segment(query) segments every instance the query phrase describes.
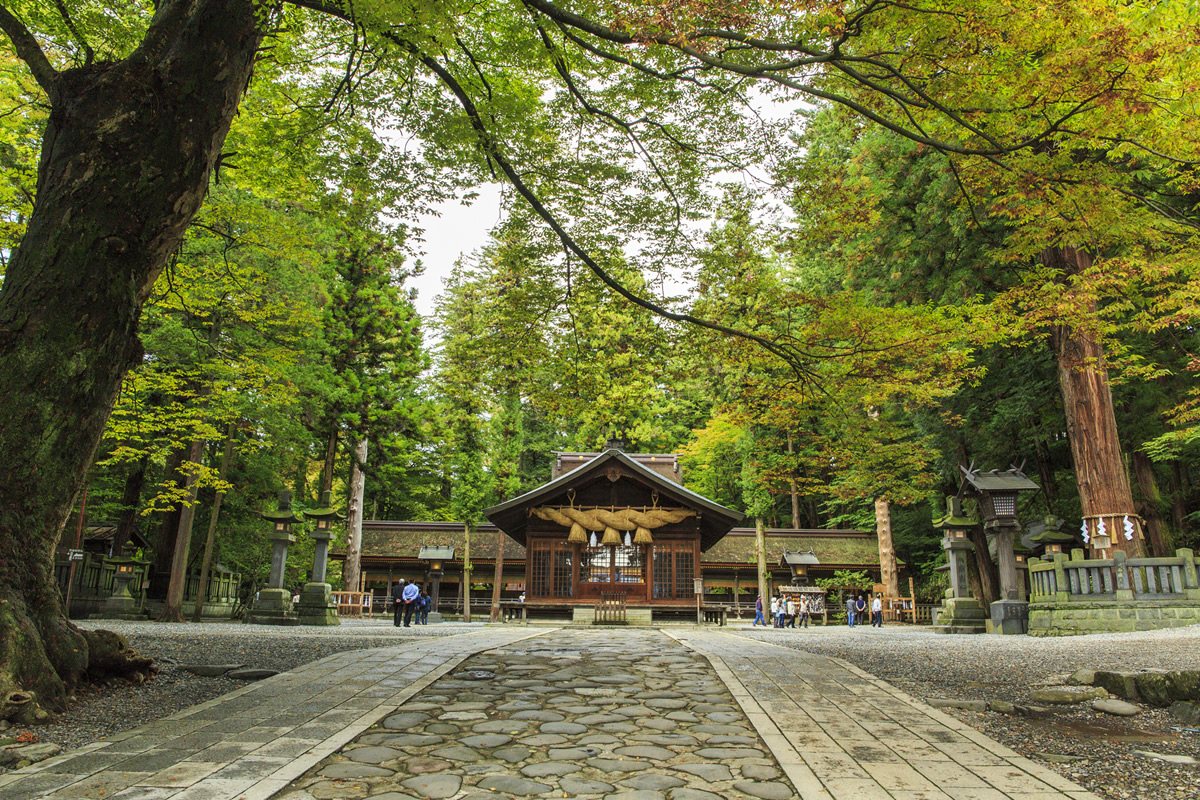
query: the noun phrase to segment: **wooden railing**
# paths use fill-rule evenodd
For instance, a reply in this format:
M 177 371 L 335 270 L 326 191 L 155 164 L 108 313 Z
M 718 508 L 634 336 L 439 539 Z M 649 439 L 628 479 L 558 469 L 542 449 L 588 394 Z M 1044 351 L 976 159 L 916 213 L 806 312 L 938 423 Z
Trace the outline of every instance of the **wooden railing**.
M 365 614 L 370 615 L 372 611 L 372 592 L 349 592 L 333 592 L 333 597 L 337 605 L 337 612 L 339 616 L 361 617 Z
M 1191 549 L 1177 549 L 1175 557 L 1128 559 L 1122 551 L 1115 551 L 1112 559 L 1085 559 L 1083 550 L 1075 549 L 1070 556 L 1056 554 L 1048 559 L 1029 559 L 1029 571 L 1031 587 L 1030 602 L 1063 602 L 1090 600 L 1200 598 L 1200 587 L 1197 582 L 1197 561 Z
M 595 605 L 595 615 L 594 622 L 598 624 L 626 624 L 626 594 L 622 592 L 603 592 L 600 599 Z

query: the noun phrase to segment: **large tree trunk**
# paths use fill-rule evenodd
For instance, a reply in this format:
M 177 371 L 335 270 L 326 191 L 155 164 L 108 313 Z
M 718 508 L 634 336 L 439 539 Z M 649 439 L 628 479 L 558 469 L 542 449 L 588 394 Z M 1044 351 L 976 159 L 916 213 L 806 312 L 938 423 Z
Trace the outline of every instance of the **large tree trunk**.
M 360 579 L 362 528 L 364 513 L 365 473 L 362 468 L 366 463 L 368 447 L 368 440 L 364 438 L 355 447 L 351 460 L 350 485 L 350 493 L 347 516 L 347 525 L 348 537 L 346 553 L 343 565 L 343 582 L 345 590 L 353 592 L 358 591 Z
M 193 3 L 162 3 L 142 45 L 130 58 L 52 74 L 43 62 L 39 79 L 52 102 L 38 170 L 37 196 L 23 240 L 10 261 L 0 295 L 0 448 L 6 462 L 0 485 L 0 653 L 13 654 L 0 665 L 0 696 L 19 687 L 37 691 L 39 702 L 59 707 L 88 667 L 91 640 L 66 620 L 53 571 L 53 554 L 127 370 L 142 357 L 136 330 L 143 303 L 200 205 L 229 126 L 248 81 L 261 34 L 251 0 L 197 0 Z
M 1001 598 L 999 574 L 998 568 L 990 556 L 986 535 L 981 528 L 976 527 L 971 530 L 969 534 L 974 547 L 973 552 L 976 572 L 980 590 L 979 599 L 985 608 Z
M 770 597 L 768 593 L 769 575 L 766 562 L 766 553 L 765 532 L 763 519 L 760 515 L 755 521 L 755 551 L 757 566 L 757 579 L 759 596 L 763 599 L 764 614 L 768 613 L 768 608 Z
M 1134 471 L 1142 499 L 1139 509 L 1142 517 L 1145 521 L 1145 528 L 1152 556 L 1161 557 L 1171 555 L 1169 542 L 1170 536 L 1162 516 L 1163 500 L 1154 472 L 1153 463 L 1143 452 L 1135 452 L 1133 456 Z
M 184 488 L 186 496 L 181 505 L 181 511 L 175 539 L 169 584 L 164 608 L 159 620 L 169 622 L 184 622 L 182 604 L 186 587 L 191 538 L 198 496 L 200 461 L 203 455 L 205 440 L 196 440 L 191 445 L 185 467 L 186 473 Z
M 462 591 L 463 603 L 463 622 L 471 623 L 471 613 L 470 609 L 471 597 L 471 588 L 470 583 L 472 570 L 470 548 L 473 526 L 469 524 L 464 524 L 464 545 Z
M 889 501 L 883 497 L 875 499 L 875 509 L 877 532 L 881 569 L 881 580 L 884 585 L 886 596 L 890 599 L 896 599 L 900 597 L 900 591 L 898 579 L 898 571 L 892 533 Z
M 493 590 L 490 614 L 490 622 L 499 622 L 501 596 L 503 577 L 503 564 L 506 535 L 503 530 L 497 529 L 497 554 L 494 567 Z
M 800 511 L 800 503 L 795 470 L 795 466 L 793 463 L 790 468 L 789 489 L 791 506 L 792 528 L 797 529 L 801 528 Z M 794 442 L 792 434 L 789 432 L 787 438 L 787 451 L 790 455 L 794 455 Z
M 225 492 L 218 487 L 215 494 L 204 547 L 198 585 L 198 591 L 192 615 L 192 622 L 202 622 L 215 542 L 215 535 Z M 218 480 L 225 481 L 234 446 L 234 427 L 232 422 L 227 425 L 225 442 L 218 474 Z
M 143 456 L 126 478 L 121 501 L 121 511 L 117 522 L 112 549 L 112 556 L 120 556 L 125 546 L 130 540 L 138 518 L 139 502 L 145 482 L 146 471 L 148 464 L 148 457 Z
M 1083 516 L 1088 525 L 1094 543 L 1099 521 L 1103 520 L 1113 548 L 1123 550 L 1131 557 L 1142 556 L 1144 539 L 1137 516 L 1119 439 L 1103 347 L 1094 334 L 1084 327 L 1062 324 L 1052 330 L 1052 340 L 1058 364 L 1058 375 Z M 1072 247 L 1051 247 L 1042 252 L 1043 263 L 1069 277 L 1079 276 L 1091 267 L 1091 258 L 1085 251 Z M 1096 310 L 1095 301 L 1086 297 L 1076 297 L 1077 311 L 1082 319 L 1090 318 Z M 1134 524 L 1135 531 L 1132 540 L 1126 540 L 1122 530 L 1122 521 L 1127 515 Z

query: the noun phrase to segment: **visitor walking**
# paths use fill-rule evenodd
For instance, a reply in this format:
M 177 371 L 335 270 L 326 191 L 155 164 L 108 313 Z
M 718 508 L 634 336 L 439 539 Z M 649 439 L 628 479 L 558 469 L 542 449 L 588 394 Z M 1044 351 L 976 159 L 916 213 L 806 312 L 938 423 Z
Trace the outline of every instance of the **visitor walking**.
M 867 616 L 867 609 L 868 607 L 864 595 L 859 595 L 856 605 L 856 620 L 860 621 Z
M 796 607 L 793 597 L 787 597 L 785 602 L 786 606 L 786 627 L 795 629 L 796 625 Z
M 771 597 L 769 608 L 771 617 L 771 623 L 772 627 L 778 627 L 778 597 Z
M 785 626 L 786 606 L 786 601 L 781 593 L 777 598 L 777 614 L 776 627 L 781 629 Z
M 410 627 L 411 619 L 416 607 L 415 605 L 420 595 L 420 589 L 417 584 L 409 582 L 403 589 L 402 597 L 404 612 L 403 627 Z
M 421 595 L 420 620 L 420 624 L 424 625 L 428 625 L 428 616 L 431 609 L 431 598 L 427 590 L 422 590 Z
M 393 602 L 394 622 L 394 627 L 400 627 L 402 619 L 404 583 L 402 579 L 397 579 L 394 583 L 391 590 L 391 597 Z
M 872 601 L 871 609 L 872 613 L 872 626 L 877 627 L 882 627 L 882 605 L 881 596 L 877 593 Z
M 765 628 L 767 625 L 763 613 L 763 598 L 761 594 L 756 598 L 755 611 L 755 620 L 751 627 L 756 627 L 760 622 Z
M 802 595 L 798 606 L 800 621 L 800 627 L 804 628 L 808 627 L 810 612 L 809 600 L 807 595 Z
M 848 623 L 849 627 L 853 628 L 855 626 L 856 604 L 855 598 L 851 594 L 846 603 Z

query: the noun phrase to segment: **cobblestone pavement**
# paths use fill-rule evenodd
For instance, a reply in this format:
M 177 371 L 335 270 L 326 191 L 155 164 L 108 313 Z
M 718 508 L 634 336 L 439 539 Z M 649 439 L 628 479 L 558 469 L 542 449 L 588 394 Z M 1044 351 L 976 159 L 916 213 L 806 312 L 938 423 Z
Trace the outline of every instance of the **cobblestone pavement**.
M 713 800 L 733 798 L 832 800 L 1096 800 L 1082 788 L 844 662 L 699 629 L 680 628 L 673 632 L 561 630 L 475 656 L 297 781 L 281 800 L 451 798 L 600 797 L 610 800 Z
M 527 629 L 486 628 L 461 635 L 408 641 L 400 646 L 341 653 L 313 662 L 131 730 L 19 770 L 0 775 L 0 799 L 19 800 L 47 797 L 56 800 L 266 800 L 324 757 L 337 750 L 471 654 L 531 636 Z
M 748 796 L 770 800 L 790 800 L 797 796 L 726 687 L 704 658 L 656 630 L 583 631 L 566 629 L 477 655 L 431 686 L 375 728 L 297 782 L 283 800 L 330 800 L 334 798 L 455 798 L 481 800 L 502 797 L 610 797 L 628 800 L 713 800 Z
M 357 800 L 464 800 L 583 797 L 611 800 L 795 800 L 1096 800 L 1093 794 L 846 662 L 708 629 L 541 629 L 498 627 L 400 646 L 338 654 L 246 687 L 144 726 L 0 777 L 0 797 L 9 800 L 49 797 L 59 800 L 267 800 Z

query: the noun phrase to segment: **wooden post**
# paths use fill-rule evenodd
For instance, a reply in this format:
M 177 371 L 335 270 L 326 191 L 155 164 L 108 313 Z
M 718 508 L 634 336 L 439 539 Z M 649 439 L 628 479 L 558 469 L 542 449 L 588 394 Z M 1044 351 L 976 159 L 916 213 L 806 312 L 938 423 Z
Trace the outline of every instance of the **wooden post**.
M 768 611 L 769 597 L 768 592 L 767 579 L 765 532 L 764 523 L 762 517 L 757 517 L 755 522 L 756 528 L 756 535 L 755 544 L 757 560 L 758 584 L 759 595 L 762 599 L 764 610 L 764 616 Z

